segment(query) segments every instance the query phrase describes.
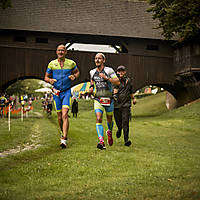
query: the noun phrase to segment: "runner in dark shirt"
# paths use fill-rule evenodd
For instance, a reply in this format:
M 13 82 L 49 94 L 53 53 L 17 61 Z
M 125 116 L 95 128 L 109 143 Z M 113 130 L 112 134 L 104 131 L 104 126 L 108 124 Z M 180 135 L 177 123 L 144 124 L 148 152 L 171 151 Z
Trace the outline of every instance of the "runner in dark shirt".
M 116 124 L 118 128 L 116 135 L 118 139 L 119 137 L 120 139 L 122 130 L 123 128 L 125 146 L 129 146 L 131 145 L 131 141 L 129 139 L 129 125 L 130 113 L 131 103 L 131 99 L 133 99 L 133 104 L 136 104 L 136 100 L 134 97 L 132 85 L 130 80 L 127 76 L 126 78 L 126 69 L 124 66 L 120 65 L 117 69 L 117 75 L 119 76 L 120 84 L 119 86 L 115 86 L 113 91 L 114 93 L 114 116 Z

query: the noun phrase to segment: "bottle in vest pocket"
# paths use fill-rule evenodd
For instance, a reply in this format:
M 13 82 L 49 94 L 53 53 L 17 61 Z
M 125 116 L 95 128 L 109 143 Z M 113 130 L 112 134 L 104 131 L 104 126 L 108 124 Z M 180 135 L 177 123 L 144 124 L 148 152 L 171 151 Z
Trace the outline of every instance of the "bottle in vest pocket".
M 100 99 L 99 103 L 100 102 L 101 105 L 106 106 L 110 106 L 111 102 L 111 99 L 108 97 L 100 97 L 99 101 Z
M 59 96 L 60 92 L 61 91 L 54 88 L 52 88 L 52 93 L 57 96 Z

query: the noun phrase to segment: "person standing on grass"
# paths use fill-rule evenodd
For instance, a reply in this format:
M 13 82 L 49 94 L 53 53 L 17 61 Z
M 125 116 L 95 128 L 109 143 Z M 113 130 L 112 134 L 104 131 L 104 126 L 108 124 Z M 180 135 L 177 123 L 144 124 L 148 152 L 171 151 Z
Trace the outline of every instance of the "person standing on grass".
M 53 103 L 53 98 L 52 94 L 49 94 L 49 95 L 46 102 L 47 102 L 47 114 L 49 115 L 53 114 L 52 113 L 53 104 L 52 106 Z
M 119 78 L 120 82 L 120 85 L 115 87 L 114 87 L 113 91 L 114 95 L 114 116 L 116 124 L 118 129 L 116 135 L 117 139 L 121 137 L 122 128 L 123 129 L 124 137 L 124 142 L 125 146 L 129 146 L 131 145 L 131 141 L 129 139 L 129 127 L 130 113 L 131 103 L 131 99 L 133 99 L 133 103 L 134 105 L 136 104 L 136 100 L 133 93 L 133 88 L 130 80 L 126 75 L 126 70 L 125 66 L 121 65 L 117 67 L 117 74 Z
M 97 147 L 98 148 L 102 150 L 102 149 L 106 149 L 104 142 L 104 130 L 102 124 L 103 112 L 106 111 L 107 123 L 108 129 L 106 132 L 108 139 L 108 144 L 111 146 L 113 143 L 112 133 L 113 125 L 112 115 L 113 116 L 114 103 L 112 95 L 112 84 L 116 85 L 120 84 L 119 80 L 113 69 L 104 65 L 105 63 L 105 55 L 101 53 L 97 53 L 95 57 L 95 63 L 96 67 L 94 69 L 90 70 L 90 78 L 91 80 L 90 93 L 94 93 L 95 98 L 94 99 L 94 108 L 96 116 L 96 129 L 99 140 Z
M 4 115 L 4 109 L 6 106 L 7 99 L 6 98 L 4 94 L 2 93 L 0 96 L 0 114 L 3 119 Z
M 75 98 L 72 104 L 72 109 L 73 117 L 76 117 L 77 119 L 78 107 L 78 102 L 76 100 Z
M 76 64 L 74 61 L 66 58 L 65 57 L 67 53 L 66 47 L 62 44 L 58 46 L 56 51 L 57 57 L 57 59 L 51 61 L 48 65 L 45 75 L 45 81 L 53 85 L 54 86 L 53 90 L 54 92 L 53 97 L 55 104 L 55 106 L 57 113 L 59 125 L 62 133 L 60 146 L 65 149 L 67 145 L 67 140 L 69 125 L 68 113 L 70 105 L 71 95 L 71 82 L 75 80 L 75 79 L 79 77 L 80 73 Z

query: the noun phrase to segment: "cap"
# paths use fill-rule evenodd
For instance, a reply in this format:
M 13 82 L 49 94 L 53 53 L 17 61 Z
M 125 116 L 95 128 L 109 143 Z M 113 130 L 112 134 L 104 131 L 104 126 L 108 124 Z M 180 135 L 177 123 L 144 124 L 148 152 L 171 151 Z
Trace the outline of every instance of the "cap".
M 126 69 L 126 67 L 122 65 L 121 65 L 117 67 L 117 71 L 123 70 L 124 72 Z

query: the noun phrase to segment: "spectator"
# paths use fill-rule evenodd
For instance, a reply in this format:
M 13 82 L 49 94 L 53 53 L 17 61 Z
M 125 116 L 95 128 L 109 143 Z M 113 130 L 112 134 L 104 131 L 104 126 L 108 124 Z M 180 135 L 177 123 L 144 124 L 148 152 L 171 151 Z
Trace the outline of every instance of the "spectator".
M 117 74 L 119 78 L 120 82 L 120 84 L 119 86 L 115 86 L 113 91 L 114 93 L 114 116 L 116 124 L 118 129 L 116 135 L 117 139 L 121 137 L 122 128 L 123 129 L 124 137 L 124 142 L 125 146 L 129 146 L 131 145 L 131 141 L 129 139 L 129 127 L 130 113 L 131 103 L 131 99 L 133 99 L 133 103 L 135 106 L 136 102 L 136 99 L 134 98 L 133 89 L 130 79 L 126 76 L 126 70 L 125 66 L 120 65 L 117 69 Z
M 77 119 L 78 107 L 78 103 L 75 98 L 72 105 L 72 109 L 73 117 L 75 116 Z

